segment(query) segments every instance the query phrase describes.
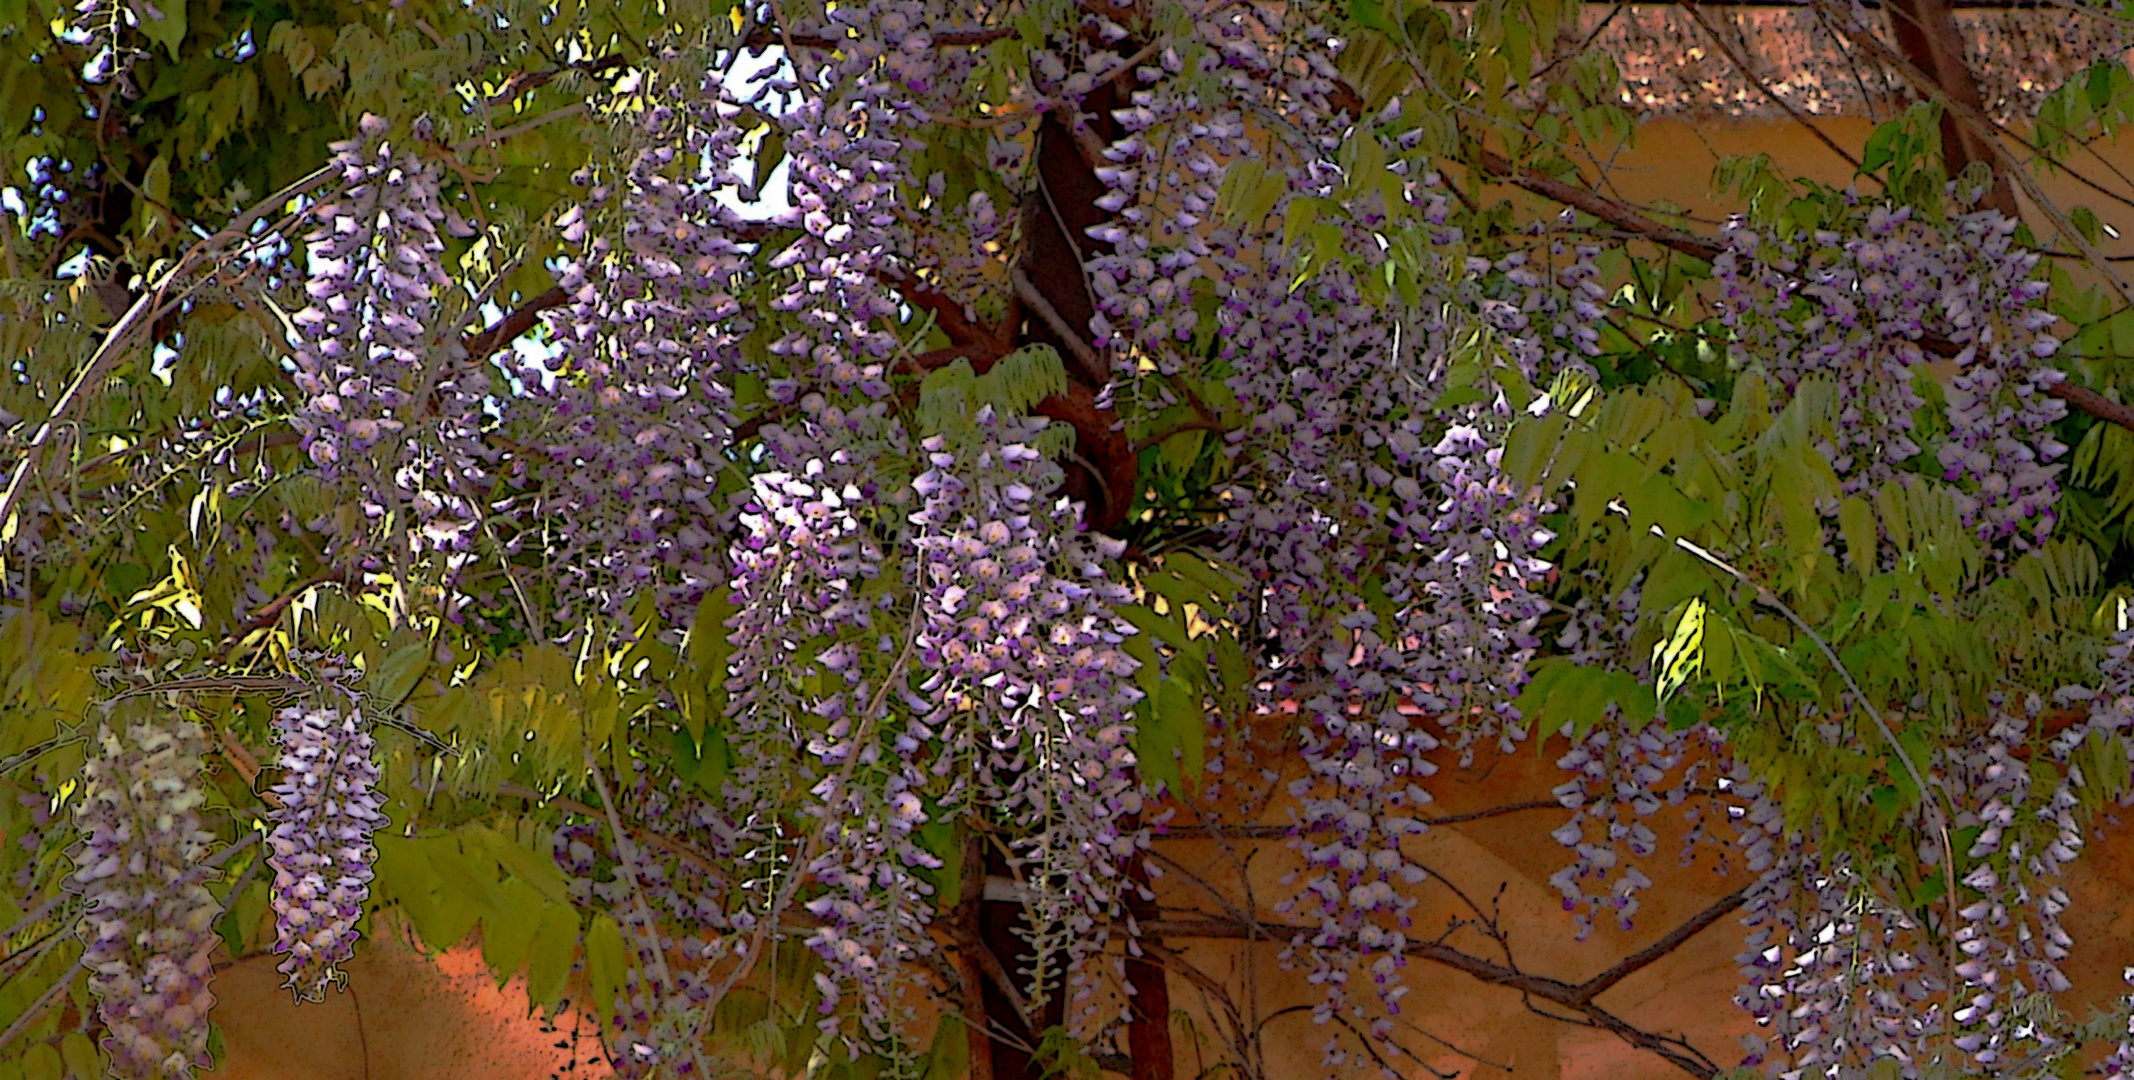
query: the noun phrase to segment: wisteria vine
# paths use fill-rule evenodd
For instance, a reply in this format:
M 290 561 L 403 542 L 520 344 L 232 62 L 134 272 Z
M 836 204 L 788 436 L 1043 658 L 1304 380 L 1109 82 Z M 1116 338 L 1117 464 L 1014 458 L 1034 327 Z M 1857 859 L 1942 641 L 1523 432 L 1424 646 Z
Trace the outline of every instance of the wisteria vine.
M 2067 432 L 2045 276 L 2014 222 L 1955 197 L 1933 210 L 1844 193 L 1814 229 L 1733 220 L 1678 331 L 1722 359 L 1723 375 L 1632 385 L 1615 315 L 1635 305 L 1577 213 L 1507 230 L 1436 166 L 1414 98 L 1364 102 L 1342 67 L 1353 44 L 1300 4 L 1046 5 L 1007 39 L 946 0 L 737 9 L 736 32 L 782 55 L 752 82 L 727 76 L 743 44 L 663 53 L 604 96 L 607 156 L 570 174 L 577 198 L 554 217 L 556 294 L 513 359 L 469 352 L 482 294 L 454 276 L 455 173 L 432 125 L 361 117 L 307 216 L 303 301 L 287 325 L 288 412 L 328 571 L 286 598 L 247 580 L 245 609 L 312 611 L 325 585 L 375 601 L 399 650 L 365 657 L 372 681 L 419 669 L 388 706 L 294 669 L 271 720 L 264 865 L 285 986 L 315 1002 L 354 953 L 392 798 L 408 798 L 410 838 L 442 799 L 510 794 L 544 822 L 572 918 L 621 928 L 626 970 L 595 986 L 616 1071 L 691 1075 L 735 988 L 803 972 L 811 1050 L 912 1066 L 927 994 L 1010 1000 L 1029 1043 L 1147 1033 L 1126 964 L 1154 952 L 1156 847 L 1174 816 L 1206 817 L 1232 764 L 1286 816 L 1280 961 L 1304 972 L 1330 1071 L 1387 1063 L 1432 935 L 1423 855 L 1439 773 L 1526 752 L 1552 763 L 1545 896 L 1581 942 L 1636 933 L 1661 854 L 1739 876 L 1741 1066 L 1794 1076 L 2001 1074 L 2064 1059 L 2089 1035 L 2046 1008 L 2071 988 L 2068 875 L 2134 752 L 2134 638 L 2047 627 L 1977 671 L 1932 680 L 1845 634 L 1913 619 L 1945 629 L 1994 604 L 2063 602 L 2087 567 L 2064 543 Z M 127 697 L 95 733 L 73 808 L 84 958 L 113 1067 L 126 1076 L 185 1075 L 204 1064 L 215 901 L 202 809 L 205 729 Z M 567 657 L 569 709 L 605 715 L 614 742 L 554 769 L 506 714 L 527 688 L 486 684 L 445 640 Z M 447 750 L 412 787 L 383 771 L 380 732 L 404 700 L 460 708 Z M 1211 711 L 1206 777 L 1159 787 L 1141 755 L 1177 741 L 1152 696 Z M 1237 587 L 1188 607 L 1142 584 L 1184 550 Z M 1151 527 L 1158 486 L 1183 475 L 1206 500 L 1176 535 Z M 1017 951 L 973 976 L 981 916 L 1009 904 Z M 1538 708 L 1541 664 L 1594 690 L 1560 713 Z M 1780 535 L 1734 568 L 1698 542 Z M 246 626 L 222 654 L 272 657 L 283 642 Z M 1793 475 L 1831 478 L 1788 517 L 1779 488 Z M 286 557 L 255 536 L 243 559 L 260 578 Z M 480 746 L 471 711 L 527 745 Z M 1164 462 L 1163 444 L 1190 429 L 1209 449 Z M 2033 663 L 2047 637 L 2088 666 Z

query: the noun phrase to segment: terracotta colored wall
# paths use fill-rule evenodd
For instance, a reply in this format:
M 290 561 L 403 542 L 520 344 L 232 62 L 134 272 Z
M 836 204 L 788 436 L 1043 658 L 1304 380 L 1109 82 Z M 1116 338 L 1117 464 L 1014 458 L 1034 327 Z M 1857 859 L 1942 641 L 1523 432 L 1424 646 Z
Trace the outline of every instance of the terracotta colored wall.
M 483 964 L 477 941 L 429 958 L 411 945 L 394 918 L 373 917 L 380 928 L 359 944 L 346 989 L 314 1004 L 294 1005 L 271 956 L 248 958 L 217 970 L 215 1021 L 221 1026 L 227 1057 L 215 1075 L 232 1080 L 588 1080 L 610 1076 L 590 1025 L 574 1040 L 577 1017 L 566 1011 L 550 1023 L 530 1013 L 522 976 L 499 988 Z
M 1560 809 L 1534 810 L 1434 829 L 1405 846 L 1410 856 L 1443 879 L 1421 886 L 1411 937 L 1443 940 L 1470 954 L 1501 962 L 1506 951 L 1472 927 L 1447 929 L 1473 913 L 1443 883 L 1451 883 L 1482 907 L 1500 912 L 1504 943 L 1519 969 L 1576 985 L 1648 945 L 1748 880 L 1737 858 L 1725 873 L 1708 854 L 1685 868 L 1677 860 L 1683 828 L 1679 809 L 1667 807 L 1645 820 L 1660 837 L 1656 853 L 1639 864 L 1654 881 L 1630 932 L 1604 925 L 1580 943 L 1547 878 L 1568 862 L 1567 852 L 1546 835 L 1568 815 Z M 1403 1040 L 1416 1056 L 1443 1074 L 1519 1080 L 1661 1080 L 1686 1074 L 1611 1034 L 1536 1016 L 1515 992 L 1440 965 L 1415 961 L 1404 974 L 1413 991 L 1404 1002 L 1404 1017 L 1416 1026 Z M 1724 1067 L 1739 1061 L 1741 1036 L 1753 1027 L 1732 999 L 1739 981 L 1735 959 L 1743 933 L 1739 914 L 1728 914 L 1666 956 L 1600 995 L 1596 1002 L 1638 1028 L 1686 1039 Z M 2134 954 L 2134 821 L 2105 823 L 2065 881 L 2073 902 L 2065 924 L 2079 944 L 2065 970 L 2075 985 L 2062 1004 L 2078 1017 L 2126 990 L 2120 976 Z M 1241 897 L 1247 880 L 1263 911 L 1297 891 L 1279 879 L 1298 864 L 1278 841 L 1258 845 L 1243 876 L 1217 843 L 1170 841 L 1159 846 L 1184 869 L 1163 878 L 1164 903 L 1219 913 L 1195 878 Z M 1530 746 L 1504 758 L 1483 755 L 1472 771 L 1446 768 L 1428 783 L 1436 799 L 1432 815 L 1454 815 L 1548 796 L 1562 775 L 1553 762 L 1565 747 L 1559 738 L 1540 753 Z M 1319 1000 L 1318 989 L 1276 961 L 1284 941 L 1246 949 L 1231 940 L 1171 943 L 1259 1017 Z M 1275 1020 L 1267 1030 L 1265 1074 L 1271 1078 L 1324 1075 L 1320 1049 L 1327 1035 L 1302 1012 Z M 1218 1030 L 1200 987 L 1173 976 L 1173 1007 L 1191 1012 L 1202 1031 Z M 1287 820 L 1287 808 L 1277 802 L 1261 820 L 1271 824 Z M 1196 1076 L 1191 1055 L 1181 1053 L 1179 1078 Z M 1714 822 L 1716 835 L 1732 838 L 1731 827 Z
M 1607 174 L 1608 193 L 1633 203 L 1669 201 L 1714 228 L 1730 208 L 1711 194 L 1708 181 L 1721 158 L 1768 152 L 1782 171 L 1799 173 L 1841 187 L 1851 182 L 1853 169 L 1801 125 L 1784 120 L 1707 122 L 1653 121 L 1638 128 L 1635 146 L 1612 159 Z M 2042 190 L 2062 210 L 2085 204 L 2123 235 L 2117 239 L 2107 237 L 2098 245 L 2106 256 L 2134 255 L 2134 209 L 2098 193 L 2075 175 L 2134 198 L 2134 139 L 2124 139 L 2070 154 L 2065 163 L 2068 170 L 2033 172 Z M 1857 156 L 1874 126 L 1868 119 L 1830 118 L 1810 121 L 1840 147 Z M 2028 219 L 2041 236 L 2050 235 L 2046 220 L 2019 187 L 2018 198 Z

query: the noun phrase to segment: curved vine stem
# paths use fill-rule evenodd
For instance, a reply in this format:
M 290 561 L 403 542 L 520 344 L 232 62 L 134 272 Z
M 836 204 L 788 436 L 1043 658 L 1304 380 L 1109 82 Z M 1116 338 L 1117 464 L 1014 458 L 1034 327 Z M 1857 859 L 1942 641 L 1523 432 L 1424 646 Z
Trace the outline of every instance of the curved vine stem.
M 585 761 L 601 800 L 620 860 L 620 868 L 631 892 L 632 901 L 651 953 L 652 973 L 658 978 L 662 995 L 674 993 L 680 990 L 667 965 L 656 922 L 637 873 L 635 845 L 623 827 L 617 809 L 590 745 L 584 749 Z M 685 1044 L 698 1077 L 709 1076 L 695 1038 Z
M 1898 740 L 1892 728 L 1831 645 L 1790 606 L 1784 603 L 1776 593 L 1708 550 L 1683 537 L 1673 537 L 1675 546 L 1718 570 L 1755 593 L 1756 602 L 1779 612 L 1824 655 L 1866 713 L 1918 789 L 1923 805 L 1931 808 L 1934 828 L 1940 841 L 1950 921 L 1949 928 L 1951 948 L 1950 969 L 1952 981 L 1956 964 L 1953 954 L 1955 928 L 1959 920 L 1954 858 L 1949 823 L 1954 813 L 1953 805 L 1946 807 L 1931 793 L 1921 770 Z

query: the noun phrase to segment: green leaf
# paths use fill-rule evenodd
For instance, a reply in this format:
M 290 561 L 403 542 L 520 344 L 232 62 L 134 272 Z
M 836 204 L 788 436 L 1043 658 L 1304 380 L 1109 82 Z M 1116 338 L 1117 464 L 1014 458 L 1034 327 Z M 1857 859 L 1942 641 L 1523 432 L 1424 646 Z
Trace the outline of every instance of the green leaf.
M 723 586 L 708 593 L 700 603 L 685 643 L 686 677 L 676 680 L 675 688 L 689 733 L 702 738 L 708 723 L 723 718 L 726 706 L 727 658 L 732 654 L 727 622 L 739 610 L 732 602 L 730 586 Z
M 69 1080 L 102 1080 L 106 1075 L 101 1057 L 94 1043 L 82 1032 L 70 1032 L 61 1040 L 60 1051 Z
M 502 882 L 498 889 L 497 902 L 482 917 L 482 945 L 484 961 L 500 987 L 524 966 L 545 905 L 539 892 L 518 878 Z
M 376 855 L 373 861 L 374 882 L 379 899 L 412 907 L 419 904 L 427 907 L 441 880 L 430 865 L 424 850 L 433 841 L 412 839 L 386 833 L 375 839 Z
M 2103 225 L 2093 210 L 2085 206 L 2076 206 L 2069 209 L 2068 216 L 2070 222 L 2079 234 L 2092 245 L 2100 243 L 2103 237 Z
M 969 1032 L 961 1019 L 952 1015 L 943 1015 L 937 1024 L 934 1037 L 925 1059 L 925 1068 L 920 1080 L 960 1080 L 969 1073 Z
M 64 1064 L 59 1052 L 47 1043 L 39 1042 L 29 1047 L 17 1064 L 24 1080 L 64 1080 Z
M 1570 421 L 1562 412 L 1552 411 L 1541 418 L 1516 421 L 1507 436 L 1507 445 L 1502 457 L 1502 467 L 1508 479 L 1524 488 L 1541 483 L 1541 474 L 1551 455 L 1563 441 Z
M 1165 732 L 1166 749 L 1175 749 L 1180 758 L 1171 762 L 1165 753 L 1167 772 L 1191 786 L 1197 786 L 1204 766 L 1206 718 L 1202 698 L 1181 679 L 1165 679 L 1160 685 L 1154 712 Z
M 173 60 L 179 59 L 179 48 L 187 32 L 187 17 L 186 0 L 165 0 L 153 6 L 146 4 L 137 5 L 134 10 L 140 14 L 139 27 L 141 32 L 153 42 L 163 46 Z M 150 14 L 151 11 L 160 11 L 160 18 Z
M 588 974 L 592 984 L 593 1006 L 603 1026 L 612 1023 L 616 999 L 623 985 L 628 962 L 622 934 L 614 919 L 605 913 L 594 914 L 590 928 L 586 931 L 584 946 Z
M 468 841 L 482 846 L 483 850 L 512 874 L 514 880 L 522 883 L 550 902 L 567 906 L 572 902 L 567 881 L 553 859 L 536 853 L 487 825 L 477 823 L 467 827 L 464 834 Z
M 1873 511 L 1864 500 L 1856 496 L 1849 496 L 1842 501 L 1839 508 L 1839 525 L 1845 540 L 1847 559 L 1863 576 L 1873 573 L 1877 567 L 1876 551 L 1879 538 Z
M 580 928 L 576 912 L 571 907 L 546 904 L 540 910 L 538 922 L 529 946 L 527 985 L 530 1002 L 541 1007 L 551 1007 L 563 998 L 577 949 Z
M 1386 16 L 1383 0 L 1350 0 L 1350 18 L 1359 25 L 1372 30 L 1389 31 L 1393 28 L 1392 23 Z
M 408 698 L 431 663 L 432 647 L 426 643 L 417 643 L 404 646 L 391 652 L 369 676 L 370 694 L 390 706 L 398 706 Z

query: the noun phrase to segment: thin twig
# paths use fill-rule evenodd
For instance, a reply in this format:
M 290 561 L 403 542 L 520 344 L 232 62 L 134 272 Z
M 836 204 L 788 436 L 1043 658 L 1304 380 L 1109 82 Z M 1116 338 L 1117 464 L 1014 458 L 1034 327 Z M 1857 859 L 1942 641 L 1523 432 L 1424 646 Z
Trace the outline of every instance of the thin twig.
M 307 193 L 339 173 L 336 167 L 328 164 L 291 183 L 237 217 L 229 225 L 179 257 L 163 275 L 146 288 L 106 334 L 24 447 L 4 490 L 0 490 L 0 531 L 8 530 L 32 473 L 41 472 L 44 445 L 72 419 L 72 415 L 89 393 L 95 391 L 133 344 L 135 338 L 182 302 L 166 295 L 180 278 L 233 242 L 243 242 L 251 224 L 279 207 Z
M 658 928 L 635 867 L 635 847 L 621 823 L 619 814 L 591 747 L 587 745 L 584 749 L 585 762 L 601 800 L 617 851 L 620 868 L 631 893 L 633 905 L 650 950 L 653 972 L 659 980 L 661 996 L 680 990 L 666 963 Z M 692 1038 L 685 1045 L 699 1078 L 711 1075 L 706 1069 L 696 1039 Z
M 1740 75 L 1787 115 L 1795 123 L 1856 170 L 1860 168 L 1861 162 L 1820 128 L 1811 123 L 1799 110 L 1774 91 L 1764 79 L 1757 77 L 1739 51 L 1709 23 L 1701 9 L 1701 4 L 1710 0 L 1679 0 L 1680 6 L 1721 51 Z
M 1929 824 L 1938 834 L 1943 851 L 1942 861 L 1950 913 L 1950 968 L 1952 972 L 1956 966 L 1954 929 L 1960 923 L 1953 851 L 1949 822 L 1954 813 L 1953 805 L 1945 809 L 1927 785 L 1924 775 L 1880 712 L 1829 643 L 1773 591 L 1748 577 L 1745 573 L 1685 538 L 1675 537 L 1676 546 L 1721 571 L 1755 594 L 1757 602 L 1780 612 L 1801 633 L 1809 639 L 1828 660 L 1910 776 L 1929 815 Z
M 78 731 L 71 733 L 62 733 L 35 745 L 5 760 L 0 762 L 0 774 L 6 773 L 54 749 L 83 740 L 86 736 Z
M 244 836 L 206 858 L 199 865 L 206 868 L 217 867 L 228 861 L 237 854 L 243 852 L 262 839 L 263 834 L 255 829 L 248 829 Z
M 74 975 L 83 969 L 79 959 L 63 973 L 4 1031 L 0 1031 L 0 1050 L 4 1048 L 27 1029 L 31 1023 L 51 1004 L 58 994 L 72 983 Z
M 15 924 L 4 931 L 0 931 L 0 943 L 11 939 L 36 923 L 41 921 L 68 899 L 69 894 L 62 892 L 49 897 Z M 8 958 L 0 956 L 0 964 L 6 963 Z

